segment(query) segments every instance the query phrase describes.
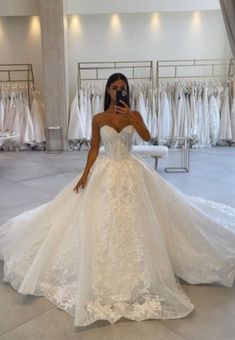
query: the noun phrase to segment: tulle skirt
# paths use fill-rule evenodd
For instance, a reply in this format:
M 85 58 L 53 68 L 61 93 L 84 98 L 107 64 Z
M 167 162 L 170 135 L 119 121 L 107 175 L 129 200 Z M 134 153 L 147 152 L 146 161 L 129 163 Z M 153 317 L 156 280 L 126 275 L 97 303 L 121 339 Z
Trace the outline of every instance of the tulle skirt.
M 227 206 L 202 199 L 186 196 L 167 182 L 139 158 L 133 155 L 120 160 L 112 160 L 104 155 L 97 159 L 90 173 L 86 187 L 76 194 L 73 189 L 81 175 L 66 187 L 49 203 L 32 210 L 27 211 L 5 223 L 0 230 L 0 256 L 4 261 L 4 281 L 8 282 L 21 293 L 44 296 L 53 303 L 73 316 L 75 326 L 85 326 L 101 318 L 113 323 L 122 317 L 134 320 L 182 318 L 192 312 L 193 306 L 181 287 L 178 277 L 192 284 L 217 282 L 228 287 L 232 286 L 235 275 L 235 210 Z

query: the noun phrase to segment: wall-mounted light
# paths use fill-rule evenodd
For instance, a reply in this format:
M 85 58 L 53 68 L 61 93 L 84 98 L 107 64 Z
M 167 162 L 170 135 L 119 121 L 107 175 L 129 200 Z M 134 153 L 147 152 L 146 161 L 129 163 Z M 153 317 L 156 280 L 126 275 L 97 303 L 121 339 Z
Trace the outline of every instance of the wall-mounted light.
M 68 20 L 67 16 L 64 16 L 63 20 L 64 24 L 64 30 L 67 31 L 68 27 Z
M 160 27 L 160 18 L 159 13 L 156 12 L 152 14 L 151 21 L 151 29 L 154 33 L 155 32 L 159 31 Z
M 0 42 L 2 40 L 3 36 L 3 28 L 2 23 L 0 18 Z
M 199 11 L 195 11 L 194 13 L 193 11 L 192 23 L 192 27 L 193 31 L 199 31 L 201 28 L 201 15 Z
M 70 29 L 71 33 L 76 34 L 80 34 L 82 31 L 82 27 L 80 17 L 77 15 L 73 15 L 71 18 L 70 25 Z
M 36 37 L 34 36 L 39 36 L 41 32 L 40 20 L 38 16 L 33 16 L 32 18 L 31 16 L 30 27 L 30 35 Z
M 121 31 L 121 25 L 120 18 L 118 14 L 113 14 L 111 18 L 111 28 L 113 32 L 118 33 Z

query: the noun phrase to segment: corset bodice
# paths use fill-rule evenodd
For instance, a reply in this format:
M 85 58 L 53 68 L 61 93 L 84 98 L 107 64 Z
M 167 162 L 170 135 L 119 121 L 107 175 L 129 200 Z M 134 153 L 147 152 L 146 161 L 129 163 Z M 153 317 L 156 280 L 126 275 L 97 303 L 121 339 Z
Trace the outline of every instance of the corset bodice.
M 128 125 L 125 127 L 119 132 L 118 132 L 112 127 L 108 125 L 104 125 L 101 129 L 101 137 L 105 150 L 105 154 L 108 158 L 118 160 L 129 157 L 132 152 L 133 139 L 134 135 L 134 131 L 135 131 L 132 125 Z

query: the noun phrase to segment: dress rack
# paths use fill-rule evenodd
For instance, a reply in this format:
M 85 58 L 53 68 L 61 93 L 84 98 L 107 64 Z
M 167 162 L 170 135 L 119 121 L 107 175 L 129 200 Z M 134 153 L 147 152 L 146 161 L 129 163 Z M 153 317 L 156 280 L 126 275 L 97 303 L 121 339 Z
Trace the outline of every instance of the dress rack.
M 160 111 L 160 101 L 159 101 L 161 81 L 165 82 L 189 80 L 190 81 L 201 80 L 217 82 L 221 81 L 230 85 L 233 95 L 235 94 L 235 58 L 230 59 L 205 59 L 183 60 L 156 60 L 156 82 L 157 94 L 156 105 L 157 115 Z M 181 147 L 181 166 L 164 168 L 166 172 L 189 172 L 190 158 L 190 143 L 191 141 L 189 137 L 183 137 L 179 136 L 178 138 L 172 140 L 184 141 Z
M 29 107 L 31 108 L 31 104 L 32 100 L 30 90 L 31 89 L 35 90 L 34 77 L 32 64 L 0 64 L 0 83 L 5 83 L 3 84 L 12 83 L 18 84 L 21 83 L 26 83 L 27 85 L 27 94 Z
M 149 80 L 153 82 L 153 61 L 116 61 L 112 62 L 108 62 L 79 62 L 78 65 L 77 75 L 78 79 L 78 87 L 82 86 L 81 85 L 82 81 L 87 80 L 91 80 L 89 81 L 96 80 L 106 80 L 112 73 L 116 72 L 120 72 L 125 74 L 128 79 L 135 80 Z
M 232 91 L 233 95 L 235 95 L 235 57 L 230 59 L 204 59 L 182 60 L 156 60 L 156 77 L 157 99 L 157 114 L 159 111 L 159 103 L 160 83 L 161 81 L 170 82 L 174 80 L 182 81 L 187 79 L 191 81 L 196 80 L 215 81 L 219 81 L 223 80 L 224 83 L 228 82 Z
M 184 80 L 188 80 L 192 81 L 196 80 L 215 81 L 223 81 L 223 83 L 228 83 L 231 89 L 233 96 L 235 96 L 235 57 L 230 59 L 204 59 L 182 60 L 156 60 L 156 77 L 157 99 L 156 105 L 157 107 L 157 114 L 159 111 L 159 103 L 160 85 L 161 81 L 170 82 L 174 80 L 182 81 Z
M 190 80 L 203 79 L 206 81 L 220 80 L 227 81 L 231 82 L 234 90 L 235 84 L 235 58 L 229 59 L 205 59 L 183 60 L 156 60 L 156 84 L 158 89 L 160 86 L 160 81 L 166 81 L 186 79 Z

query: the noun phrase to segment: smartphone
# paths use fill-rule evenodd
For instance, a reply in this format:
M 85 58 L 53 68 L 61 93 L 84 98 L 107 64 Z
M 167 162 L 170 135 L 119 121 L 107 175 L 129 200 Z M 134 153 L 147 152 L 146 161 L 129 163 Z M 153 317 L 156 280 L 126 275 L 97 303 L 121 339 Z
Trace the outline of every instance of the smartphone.
M 121 101 L 125 102 L 129 107 L 128 98 L 128 94 L 126 90 L 124 89 L 120 90 L 117 90 L 116 95 L 116 106 L 123 107 L 125 106 L 120 102 Z

